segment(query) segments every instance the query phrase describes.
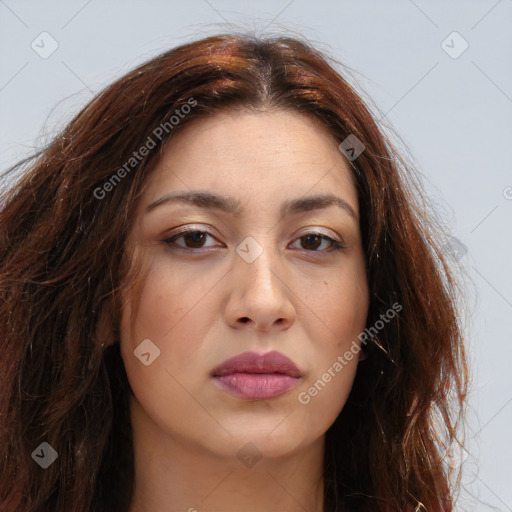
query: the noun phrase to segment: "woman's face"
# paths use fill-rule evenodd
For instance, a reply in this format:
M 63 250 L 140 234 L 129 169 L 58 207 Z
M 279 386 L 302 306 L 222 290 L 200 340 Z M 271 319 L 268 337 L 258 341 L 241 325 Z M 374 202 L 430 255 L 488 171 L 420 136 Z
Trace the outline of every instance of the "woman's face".
M 121 332 L 121 353 L 135 397 L 132 404 L 133 429 L 144 428 L 174 444 L 220 456 L 235 456 L 249 442 L 264 456 L 279 457 L 318 442 L 342 409 L 352 386 L 358 362 L 358 335 L 365 327 L 369 298 L 359 226 L 358 198 L 347 163 L 327 130 L 309 118 L 292 112 L 255 113 L 242 111 L 219 113 L 210 118 L 195 121 L 172 137 L 145 190 L 128 242 L 132 257 L 145 268 L 144 280 L 124 299 Z M 158 201 L 170 194 L 186 194 L 190 199 Z M 348 350 L 356 355 L 349 361 L 344 355 Z M 328 194 L 334 201 L 315 200 Z

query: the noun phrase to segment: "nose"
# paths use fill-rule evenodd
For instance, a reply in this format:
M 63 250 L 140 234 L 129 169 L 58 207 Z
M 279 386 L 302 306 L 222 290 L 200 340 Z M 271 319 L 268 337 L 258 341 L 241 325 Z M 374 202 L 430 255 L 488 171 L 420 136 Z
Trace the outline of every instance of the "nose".
M 239 329 L 244 328 L 251 328 L 257 331 L 268 332 L 273 329 L 286 330 L 295 322 L 296 311 L 291 300 L 293 293 L 290 284 L 286 282 L 287 275 L 284 269 L 276 264 L 276 259 L 272 255 L 270 249 L 265 248 L 262 254 L 251 263 L 248 263 L 236 255 L 235 267 L 232 273 L 233 285 L 230 289 L 231 293 L 225 311 L 228 323 L 232 327 Z

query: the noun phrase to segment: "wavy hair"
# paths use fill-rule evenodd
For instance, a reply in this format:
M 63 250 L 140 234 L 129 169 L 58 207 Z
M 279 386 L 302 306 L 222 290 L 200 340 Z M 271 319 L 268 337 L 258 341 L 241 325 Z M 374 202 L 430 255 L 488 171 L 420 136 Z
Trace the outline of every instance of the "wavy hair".
M 417 176 L 378 126 L 364 101 L 336 68 L 336 62 L 298 38 L 223 34 L 181 45 L 150 60 L 117 80 L 92 99 L 43 150 L 4 172 L 4 180 L 16 170 L 22 172 L 13 185 L 5 185 L 1 195 L 0 230 L 0 509 L 4 512 L 54 512 L 127 511 L 131 502 L 134 477 L 132 436 L 129 412 L 130 387 L 119 351 L 120 294 L 135 282 L 125 257 L 125 244 L 142 191 L 171 135 L 197 119 L 230 109 L 289 109 L 319 120 L 339 142 L 354 134 L 366 147 L 361 155 L 349 163 L 358 192 L 360 223 L 370 294 L 367 326 L 373 326 L 394 303 L 402 305 L 401 313 L 366 344 L 367 358 L 358 368 L 352 391 L 341 413 L 326 433 L 325 480 L 325 512 L 348 510 L 379 512 L 452 511 L 454 490 L 450 469 L 442 461 L 444 449 L 455 439 L 462 415 L 468 381 L 454 279 L 438 239 L 439 228 L 418 198 Z M 32 453 L 44 441 L 57 451 L 59 457 L 45 470 L 35 463 Z M 193 98 L 194 105 L 175 127 L 168 124 L 172 115 Z M 137 152 L 151 136 L 155 144 L 149 151 Z M 99 329 L 103 317 L 109 318 L 106 329 Z

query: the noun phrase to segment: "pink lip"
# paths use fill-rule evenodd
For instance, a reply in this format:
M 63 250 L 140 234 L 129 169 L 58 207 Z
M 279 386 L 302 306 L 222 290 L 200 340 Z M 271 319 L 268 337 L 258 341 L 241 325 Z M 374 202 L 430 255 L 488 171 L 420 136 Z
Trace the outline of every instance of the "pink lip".
M 296 385 L 301 377 L 301 372 L 289 358 L 276 351 L 263 354 L 252 352 L 246 352 L 229 359 L 213 370 L 212 376 L 224 390 L 238 397 L 250 399 L 266 399 L 281 395 Z

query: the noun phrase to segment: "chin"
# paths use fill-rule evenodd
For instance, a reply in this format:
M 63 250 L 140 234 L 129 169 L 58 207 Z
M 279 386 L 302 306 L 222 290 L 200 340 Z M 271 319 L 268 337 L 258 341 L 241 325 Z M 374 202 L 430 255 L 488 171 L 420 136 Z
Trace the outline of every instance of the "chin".
M 234 456 L 243 463 L 243 459 L 247 456 L 257 458 L 275 459 L 289 456 L 301 448 L 314 443 L 316 439 L 309 432 L 302 435 L 298 430 L 298 425 L 289 425 L 288 428 L 276 427 L 278 425 L 274 422 L 271 427 L 267 425 L 263 425 L 253 422 L 251 428 L 243 429 L 230 429 L 231 437 L 225 435 L 220 439 L 209 442 L 208 450 L 218 456 L 229 458 Z

